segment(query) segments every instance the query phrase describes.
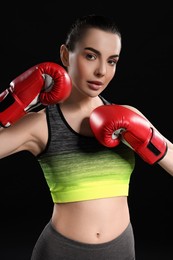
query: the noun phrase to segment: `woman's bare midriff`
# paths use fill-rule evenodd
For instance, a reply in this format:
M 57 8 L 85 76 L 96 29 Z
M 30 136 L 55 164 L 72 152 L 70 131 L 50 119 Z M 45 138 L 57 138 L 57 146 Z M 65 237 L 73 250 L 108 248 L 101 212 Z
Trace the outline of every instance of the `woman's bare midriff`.
M 74 240 L 86 243 L 102 243 L 110 241 L 114 239 L 120 235 L 127 227 L 130 221 L 127 197 L 117 197 L 113 198 L 109 198 L 78 202 L 58 204 L 55 203 L 52 218 L 52 225 L 58 232 L 67 237 Z

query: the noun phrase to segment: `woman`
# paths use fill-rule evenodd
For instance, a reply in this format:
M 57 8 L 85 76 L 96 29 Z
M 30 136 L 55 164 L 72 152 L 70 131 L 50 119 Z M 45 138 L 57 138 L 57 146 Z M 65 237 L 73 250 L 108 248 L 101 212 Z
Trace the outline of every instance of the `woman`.
M 54 203 L 53 213 L 51 219 L 36 242 L 31 258 L 33 260 L 77 259 L 122 260 L 131 260 L 135 259 L 133 230 L 131 225 L 127 200 L 130 176 L 134 168 L 134 150 L 138 151 L 132 145 L 126 145 L 129 140 L 128 136 L 123 135 L 123 143 L 119 139 L 119 132 L 115 138 L 116 144 L 111 150 L 106 143 L 102 143 L 95 130 L 94 120 L 89 121 L 92 113 L 100 107 L 109 107 L 110 102 L 104 99 L 101 95 L 115 75 L 117 63 L 121 53 L 121 34 L 112 20 L 105 17 L 94 15 L 79 18 L 72 26 L 67 36 L 66 42 L 60 46 L 60 56 L 63 65 L 67 70 L 72 82 L 72 89 L 69 97 L 59 104 L 49 106 L 36 113 L 28 113 L 12 126 L 0 130 L 0 138 L 1 143 L 0 154 L 1 158 L 19 151 L 26 150 L 37 156 L 43 169 Z M 173 144 L 160 134 L 158 134 L 162 143 L 161 150 L 162 156 L 148 163 L 157 163 L 173 176 Z M 138 110 L 129 106 L 122 106 L 145 120 L 146 125 L 156 130 Z

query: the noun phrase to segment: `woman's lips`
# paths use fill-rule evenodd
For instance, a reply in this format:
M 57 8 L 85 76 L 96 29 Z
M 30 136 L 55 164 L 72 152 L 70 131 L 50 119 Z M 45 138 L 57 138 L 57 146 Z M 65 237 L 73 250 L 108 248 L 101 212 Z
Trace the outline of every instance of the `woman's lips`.
M 100 89 L 101 88 L 103 84 L 101 82 L 91 81 L 87 83 L 89 84 L 88 85 L 91 90 L 96 90 L 96 91 Z

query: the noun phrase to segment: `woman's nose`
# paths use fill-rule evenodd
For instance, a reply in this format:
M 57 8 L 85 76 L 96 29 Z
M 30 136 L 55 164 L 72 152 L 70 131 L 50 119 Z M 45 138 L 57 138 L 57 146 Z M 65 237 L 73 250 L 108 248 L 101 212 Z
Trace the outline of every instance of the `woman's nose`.
M 102 76 L 106 74 L 106 65 L 103 63 L 99 63 L 99 64 L 96 69 L 95 74 L 98 76 Z

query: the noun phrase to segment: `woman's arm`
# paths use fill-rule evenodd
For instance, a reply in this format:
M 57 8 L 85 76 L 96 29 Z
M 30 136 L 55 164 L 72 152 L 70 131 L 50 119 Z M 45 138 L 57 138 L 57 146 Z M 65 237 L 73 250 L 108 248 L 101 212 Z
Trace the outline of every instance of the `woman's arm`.
M 154 129 L 164 138 L 167 145 L 167 150 L 165 154 L 162 159 L 158 161 L 158 164 L 166 171 L 171 175 L 173 176 L 173 143 L 171 142 L 159 132 L 151 122 L 137 109 L 133 107 L 129 106 L 126 107 L 128 107 L 134 111 L 135 112 L 136 112 L 144 117 L 150 124 L 153 129 Z
M 173 176 L 173 145 L 169 140 L 165 139 L 167 143 L 167 151 L 165 155 L 158 163 L 159 165 L 171 175 Z
M 44 110 L 43 110 L 39 112 L 32 112 L 28 114 L 27 113 L 24 117 L 14 124 L 7 128 L 1 128 L 0 131 L 0 158 L 2 158 L 12 154 L 23 150 L 27 150 L 34 154 L 35 155 L 39 154 L 44 148 L 46 144 L 47 140 L 47 129 L 46 116 Z
M 90 116 L 90 124 L 94 134 L 99 141 L 104 145 L 108 147 L 113 147 L 119 144 L 120 140 L 127 145 L 132 149 L 145 161 L 149 164 L 153 165 L 157 163 L 173 176 L 173 144 L 164 137 L 151 123 L 140 111 L 135 108 L 130 106 L 116 105 L 112 104 L 114 105 L 100 106 L 93 110 Z

